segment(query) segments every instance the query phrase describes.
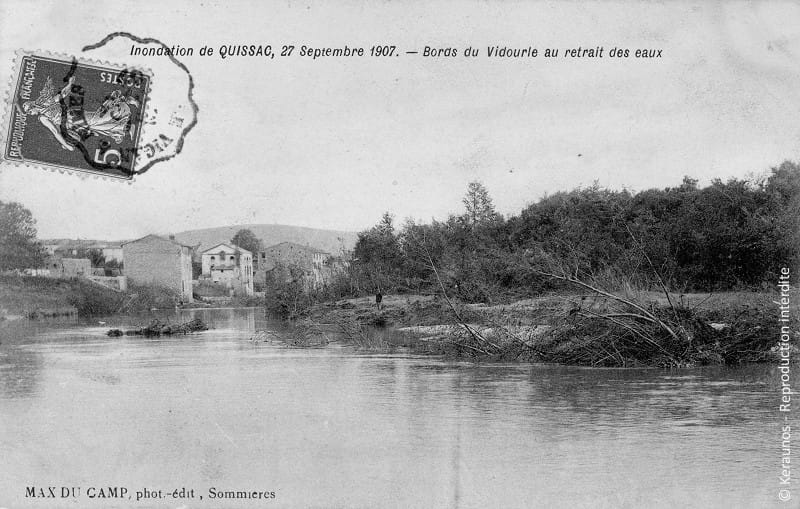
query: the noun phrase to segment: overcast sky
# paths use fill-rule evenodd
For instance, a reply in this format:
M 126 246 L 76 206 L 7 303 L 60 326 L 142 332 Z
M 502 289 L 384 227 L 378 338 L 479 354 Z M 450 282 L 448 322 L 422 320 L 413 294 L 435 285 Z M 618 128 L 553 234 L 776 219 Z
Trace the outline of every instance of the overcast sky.
M 5 95 L 15 48 L 44 49 L 73 54 L 118 29 L 188 47 L 252 44 L 328 46 L 394 44 L 402 51 L 436 47 L 480 47 L 479 58 L 430 58 L 406 54 L 392 59 L 204 58 L 197 55 L 180 59 L 194 76 L 199 123 L 187 138 L 182 153 L 127 184 L 4 165 L 0 167 L 0 200 L 19 201 L 35 213 L 41 237 L 124 238 L 230 224 L 275 223 L 357 231 L 375 223 L 383 211 L 424 220 L 459 211 L 468 181 L 483 180 L 501 213 L 515 213 L 544 194 L 593 183 L 635 190 L 676 185 L 686 173 L 706 182 L 762 172 L 786 159 L 800 160 L 800 5 L 789 3 L 585 3 L 429 2 L 324 2 L 252 2 L 132 2 L 92 9 L 83 2 L 0 2 L 0 92 Z M 488 59 L 487 45 L 540 48 L 605 47 L 604 59 Z M 663 49 L 661 59 L 610 59 L 606 54 L 614 47 Z

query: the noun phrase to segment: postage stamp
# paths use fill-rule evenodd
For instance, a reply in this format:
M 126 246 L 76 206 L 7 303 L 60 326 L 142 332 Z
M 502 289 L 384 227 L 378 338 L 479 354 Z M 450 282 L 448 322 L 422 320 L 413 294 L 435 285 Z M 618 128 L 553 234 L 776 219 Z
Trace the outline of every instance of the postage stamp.
M 7 161 L 89 173 L 122 179 L 132 179 L 135 172 L 152 77 L 144 70 L 80 61 L 74 58 L 60 57 L 47 54 L 20 53 L 10 97 L 10 111 L 6 117 L 5 134 L 2 156 Z

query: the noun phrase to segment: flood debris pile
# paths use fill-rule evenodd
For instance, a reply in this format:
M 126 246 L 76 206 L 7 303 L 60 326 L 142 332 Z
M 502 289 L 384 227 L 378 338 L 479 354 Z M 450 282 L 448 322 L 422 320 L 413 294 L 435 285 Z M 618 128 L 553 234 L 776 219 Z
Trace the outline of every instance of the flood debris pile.
M 774 320 L 774 308 L 767 297 L 740 302 L 728 302 L 724 307 L 711 304 L 697 308 L 675 298 L 667 302 L 608 294 L 594 293 L 548 298 L 539 305 L 521 306 L 455 306 L 458 312 L 434 326 L 408 326 L 397 329 L 417 339 L 408 343 L 416 350 L 425 350 L 453 357 L 495 361 L 547 362 L 574 365 L 612 367 L 677 367 L 773 361 L 776 357 L 776 337 L 767 324 Z M 800 354 L 796 348 L 792 356 Z
M 111 337 L 132 336 L 132 335 L 150 337 L 165 335 L 187 334 L 197 332 L 208 330 L 208 326 L 201 320 L 197 318 L 180 324 L 171 324 L 155 319 L 148 325 L 134 329 L 125 330 L 117 329 L 110 329 L 106 334 Z
M 633 304 L 599 297 L 590 305 L 577 305 L 563 315 L 560 323 L 552 328 L 551 333 L 541 337 L 537 343 L 536 357 L 541 361 L 576 365 L 633 367 L 638 366 L 676 367 L 694 364 L 719 363 L 719 358 L 714 349 L 720 339 L 716 331 L 688 309 L 682 308 L 663 308 Z
M 404 323 L 408 318 L 407 313 L 414 311 L 410 305 L 385 305 L 382 309 L 378 309 L 366 299 L 358 299 L 366 301 L 357 305 L 347 300 L 320 304 L 310 310 L 308 318 L 326 323 L 333 324 L 351 323 L 381 327 Z
M 249 340 L 255 343 L 266 342 L 271 343 L 278 342 L 291 347 L 304 348 L 320 347 L 328 345 L 331 341 L 329 336 L 325 327 L 313 321 L 307 319 L 303 319 L 293 323 L 285 329 L 280 331 L 266 330 L 257 330 L 255 334 Z
M 388 296 L 385 307 L 377 309 L 369 296 L 316 306 L 304 320 L 327 327 L 333 338 L 362 350 L 387 351 L 401 346 L 417 353 L 427 353 L 477 361 L 541 362 L 600 367 L 680 367 L 774 361 L 778 359 L 778 337 L 775 331 L 776 308 L 771 293 L 729 292 L 722 294 L 688 294 L 670 291 L 659 277 L 657 287 L 644 288 L 631 285 L 614 285 L 614 291 L 591 277 L 579 279 L 574 272 L 544 274 L 564 284 L 562 288 L 546 295 L 503 303 L 470 303 L 448 296 L 443 285 L 438 296 L 421 298 L 412 296 Z M 286 342 L 292 346 L 318 346 L 322 343 L 317 327 L 302 323 Z M 793 317 L 792 331 L 800 331 L 800 319 Z M 793 345 L 791 357 L 800 359 L 800 349 Z M 800 334 L 794 332 L 795 343 L 800 342 Z
M 295 347 L 313 347 L 324 346 L 328 344 L 329 340 L 328 336 L 320 325 L 310 320 L 299 320 L 290 329 L 279 335 L 279 339 L 287 345 Z
M 340 335 L 357 348 L 361 350 L 380 351 L 388 351 L 399 345 L 390 344 L 385 335 L 381 329 L 386 326 L 386 322 L 380 320 L 381 316 L 375 315 L 378 319 L 367 324 L 357 321 L 340 321 L 335 324 Z
M 538 350 L 536 343 L 540 337 L 551 329 L 549 325 L 525 326 L 498 323 L 488 318 L 482 323 L 477 322 L 437 325 L 400 327 L 398 331 L 413 337 L 417 341 L 406 341 L 416 351 L 425 351 L 452 357 L 502 361 L 509 360 L 519 360 L 530 361 L 537 360 L 535 355 Z

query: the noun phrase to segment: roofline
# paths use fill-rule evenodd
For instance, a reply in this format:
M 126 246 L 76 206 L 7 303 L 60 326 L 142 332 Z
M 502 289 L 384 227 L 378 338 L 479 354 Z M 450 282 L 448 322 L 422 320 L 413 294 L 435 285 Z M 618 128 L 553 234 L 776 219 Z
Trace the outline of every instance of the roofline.
M 289 244 L 301 247 L 308 250 L 318 253 L 325 254 L 332 254 L 328 252 L 308 245 L 301 244 L 296 242 L 288 241 L 284 241 L 264 248 L 261 252 L 265 252 L 270 249 L 279 246 L 286 244 Z
M 125 242 L 120 245 L 120 247 L 132 243 L 137 242 L 149 237 L 154 237 L 161 240 L 172 243 L 179 246 L 188 248 L 192 249 L 194 247 L 189 245 L 183 244 L 173 239 L 168 238 L 155 234 L 149 234 L 139 238 Z
M 220 247 L 221 246 L 226 246 L 236 251 L 237 251 L 252 255 L 253 253 L 250 251 L 233 244 L 224 242 L 213 246 L 207 249 L 202 251 L 201 254 L 205 254 L 212 250 Z

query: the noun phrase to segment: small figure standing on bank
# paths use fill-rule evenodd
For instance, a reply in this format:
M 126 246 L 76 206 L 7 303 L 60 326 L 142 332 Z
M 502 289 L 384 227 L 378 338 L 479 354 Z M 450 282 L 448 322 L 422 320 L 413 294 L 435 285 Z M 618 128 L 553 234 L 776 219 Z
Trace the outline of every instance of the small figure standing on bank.
M 375 300 L 376 306 L 380 311 L 382 308 L 382 294 L 379 290 L 377 293 L 376 291 Z

